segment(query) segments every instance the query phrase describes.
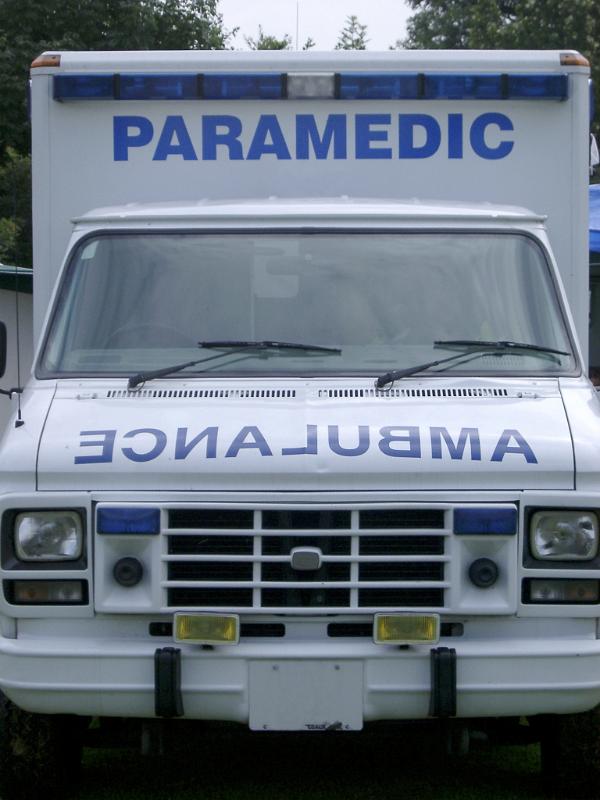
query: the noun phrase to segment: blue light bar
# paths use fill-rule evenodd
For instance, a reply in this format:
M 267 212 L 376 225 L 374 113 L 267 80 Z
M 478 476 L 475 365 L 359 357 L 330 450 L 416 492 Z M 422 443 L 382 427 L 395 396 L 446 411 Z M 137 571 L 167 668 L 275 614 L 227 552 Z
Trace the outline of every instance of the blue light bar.
M 155 535 L 160 532 L 160 510 L 156 508 L 141 508 L 103 507 L 98 509 L 97 516 L 97 533 L 102 534 L 136 534 Z
M 338 99 L 417 99 L 420 95 L 420 76 L 415 73 L 404 73 L 400 74 L 388 73 L 375 74 L 361 73 L 340 73 L 338 77 Z
M 118 91 L 118 98 L 124 100 L 175 100 L 198 99 L 199 95 L 199 79 L 197 75 L 191 74 L 123 74 L 119 76 Z
M 521 74 L 521 75 L 508 75 L 508 97 L 512 99 L 544 99 L 565 100 L 568 96 L 568 75 L 564 74 Z
M 423 96 L 427 99 L 477 99 L 498 100 L 504 97 L 502 76 L 497 74 L 431 74 L 424 76 L 424 89 Z
M 284 97 L 285 76 L 279 73 L 235 74 L 203 74 L 203 99 L 225 100 L 240 99 L 280 99 Z
M 55 100 L 67 100 L 114 99 L 114 76 L 110 74 L 92 74 L 72 75 L 65 74 L 53 76 L 53 95 Z
M 509 507 L 503 508 L 467 507 L 455 509 L 454 514 L 454 533 L 461 535 L 515 535 L 517 531 L 517 509 Z
M 122 73 L 113 75 L 101 74 L 60 74 L 53 77 L 54 99 L 59 100 L 244 100 L 270 100 L 286 98 L 287 75 L 279 73 L 162 73 L 158 74 Z M 336 98 L 344 100 L 497 100 L 518 99 L 563 100 L 568 97 L 568 75 L 552 73 L 545 74 L 395 73 L 336 73 Z
M 445 74 L 424 74 L 424 99 L 482 99 L 486 100 L 529 99 L 564 100 L 568 95 L 568 76 L 564 74 L 460 74 L 449 73 Z

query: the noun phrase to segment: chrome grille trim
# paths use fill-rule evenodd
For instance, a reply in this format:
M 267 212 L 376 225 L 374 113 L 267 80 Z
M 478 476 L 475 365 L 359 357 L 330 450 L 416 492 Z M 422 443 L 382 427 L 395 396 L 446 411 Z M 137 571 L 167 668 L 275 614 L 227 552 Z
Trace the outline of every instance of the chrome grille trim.
M 173 504 L 162 509 L 162 530 L 161 583 L 164 610 L 226 610 L 240 613 L 299 614 L 374 613 L 382 608 L 447 610 L 452 543 L 450 506 L 363 505 L 351 507 L 293 505 L 256 508 Z M 291 570 L 291 549 L 304 545 L 321 549 L 321 568 L 315 573 Z

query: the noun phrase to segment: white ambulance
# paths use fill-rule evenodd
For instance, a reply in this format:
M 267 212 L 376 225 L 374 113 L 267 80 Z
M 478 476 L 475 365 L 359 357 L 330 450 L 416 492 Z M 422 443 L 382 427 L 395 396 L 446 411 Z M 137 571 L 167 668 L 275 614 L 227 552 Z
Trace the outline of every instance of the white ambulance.
M 600 688 L 600 405 L 586 374 L 588 275 L 589 66 L 576 52 L 237 52 L 46 53 L 32 64 L 35 350 L 30 380 L 11 394 L 12 411 L 0 447 L 0 683 L 5 721 L 0 732 L 1 781 L 7 795 L 39 780 L 57 791 L 74 776 L 84 728 L 90 718 L 160 719 L 176 727 L 178 719 L 232 721 L 257 730 L 356 730 L 373 721 L 443 719 L 456 732 L 498 718 L 529 719 L 532 731 L 540 730 L 547 774 L 570 791 L 597 792 Z

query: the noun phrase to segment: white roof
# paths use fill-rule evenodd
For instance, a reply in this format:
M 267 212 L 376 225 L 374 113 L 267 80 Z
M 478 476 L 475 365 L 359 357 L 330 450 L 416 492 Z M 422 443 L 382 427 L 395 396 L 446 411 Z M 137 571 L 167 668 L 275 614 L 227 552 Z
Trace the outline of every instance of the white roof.
M 152 72 L 220 70 L 227 71 L 312 71 L 369 70 L 458 71 L 516 71 L 521 72 L 550 71 L 565 72 L 586 67 L 561 66 L 561 54 L 578 54 L 567 49 L 545 51 L 523 50 L 393 50 L 380 52 L 364 51 L 231 51 L 227 50 L 165 51 L 119 51 L 61 52 L 60 68 L 38 67 L 33 70 L 34 74 L 63 72 L 108 72 L 129 71 Z M 60 51 L 48 51 L 47 55 L 56 54 Z
M 272 198 L 265 200 L 250 200 L 217 202 L 203 200 L 196 202 L 153 204 L 132 203 L 127 205 L 94 209 L 74 221 L 85 226 L 101 223 L 176 222 L 186 221 L 193 223 L 221 221 L 234 222 L 245 222 L 259 219 L 276 223 L 284 221 L 294 224 L 326 224 L 331 221 L 366 222 L 373 224 L 380 222 L 441 222 L 472 221 L 489 223 L 512 221 L 518 223 L 541 223 L 545 218 L 526 209 L 512 206 L 501 206 L 484 203 L 475 205 L 434 201 L 430 202 L 417 200 L 397 201 L 338 197 L 340 198 L 296 199 Z

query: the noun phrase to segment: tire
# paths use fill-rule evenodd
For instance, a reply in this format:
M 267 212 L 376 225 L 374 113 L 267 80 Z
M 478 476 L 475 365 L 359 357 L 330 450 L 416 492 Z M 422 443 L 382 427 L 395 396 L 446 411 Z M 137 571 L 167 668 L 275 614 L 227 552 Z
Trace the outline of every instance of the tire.
M 40 797 L 61 800 L 75 793 L 80 775 L 84 719 L 58 715 L 39 715 L 24 711 L 16 706 L 0 692 L 0 797 L 4 800 L 35 800 Z
M 585 798 L 589 800 L 600 797 L 600 706 L 590 711 L 579 714 L 553 716 L 536 719 L 536 726 L 540 732 L 541 758 L 541 769 L 547 793 L 554 798 Z

